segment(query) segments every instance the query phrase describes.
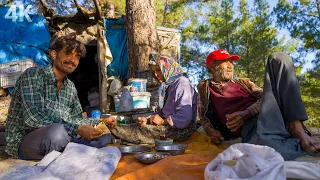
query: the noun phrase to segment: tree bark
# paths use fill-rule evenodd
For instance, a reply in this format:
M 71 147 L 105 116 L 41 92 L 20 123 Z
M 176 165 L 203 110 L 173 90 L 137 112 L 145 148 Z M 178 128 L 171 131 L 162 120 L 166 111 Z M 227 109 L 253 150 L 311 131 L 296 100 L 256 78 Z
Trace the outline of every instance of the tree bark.
M 135 77 L 137 72 L 149 70 L 149 57 L 150 53 L 157 53 L 159 50 L 159 42 L 156 29 L 156 15 L 153 0 L 126 0 L 126 24 L 128 43 L 128 53 L 129 57 L 128 66 L 128 78 Z

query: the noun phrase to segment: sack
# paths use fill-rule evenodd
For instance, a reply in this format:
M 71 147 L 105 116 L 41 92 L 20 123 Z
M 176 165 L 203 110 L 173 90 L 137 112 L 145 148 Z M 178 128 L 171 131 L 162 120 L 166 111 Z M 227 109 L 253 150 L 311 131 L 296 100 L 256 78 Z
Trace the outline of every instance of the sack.
M 212 161 L 208 164 L 205 170 L 205 179 L 208 180 L 237 179 L 256 180 L 267 179 L 286 180 L 286 178 L 309 179 L 320 179 L 320 168 L 317 164 L 304 162 L 284 161 L 283 157 L 276 151 L 272 148 L 269 147 L 243 143 L 239 143 L 231 146 L 227 149 L 221 153 Z
M 112 76 L 113 77 L 109 77 L 111 78 L 109 79 L 114 78 L 111 83 L 110 86 L 110 87 L 107 93 L 108 95 L 112 96 L 116 94 L 118 94 L 118 93 L 121 89 L 122 85 L 121 81 L 119 79 Z
M 99 101 L 99 96 L 100 96 L 98 92 L 94 92 L 88 95 L 88 97 L 89 105 L 92 107 L 98 107 L 100 102 Z

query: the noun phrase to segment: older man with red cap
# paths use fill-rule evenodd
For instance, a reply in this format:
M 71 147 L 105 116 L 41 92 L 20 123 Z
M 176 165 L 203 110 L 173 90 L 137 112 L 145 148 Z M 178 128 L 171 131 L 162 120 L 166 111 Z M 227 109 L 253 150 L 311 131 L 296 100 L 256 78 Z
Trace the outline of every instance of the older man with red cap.
M 299 87 L 291 58 L 286 53 L 275 53 L 269 56 L 266 64 L 266 68 L 263 91 L 247 78 L 233 78 L 233 61 L 241 60 L 238 55 L 231 55 L 223 49 L 212 51 L 208 56 L 206 62 L 206 66 L 208 70 L 212 75 L 212 79 L 201 81 L 198 86 L 198 110 L 202 126 L 207 134 L 211 137 L 212 142 L 218 144 L 223 140 L 241 137 L 243 142 L 270 146 L 277 150 L 287 161 L 320 149 L 320 143 L 312 139 L 307 133 L 307 131 L 301 122 L 307 120 L 307 114 L 303 103 L 301 99 Z

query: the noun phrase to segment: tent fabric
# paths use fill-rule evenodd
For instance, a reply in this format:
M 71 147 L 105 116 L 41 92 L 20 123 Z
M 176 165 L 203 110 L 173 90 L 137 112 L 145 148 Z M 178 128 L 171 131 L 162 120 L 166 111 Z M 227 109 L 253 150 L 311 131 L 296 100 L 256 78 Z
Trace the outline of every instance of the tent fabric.
M 46 20 L 44 17 L 37 14 L 28 14 L 32 21 L 30 23 L 24 16 L 24 21 L 20 23 L 19 18 L 15 21 L 17 22 L 12 22 L 12 19 L 5 19 L 5 16 L 9 9 L 9 7 L 0 6 L 0 60 L 0 64 L 19 60 L 32 59 L 36 64 L 45 66 L 51 62 L 48 58 L 45 53 L 48 49 L 50 44 L 50 32 L 49 32 Z M 19 12 L 16 13 L 19 14 Z
M 124 25 L 124 17 L 123 17 L 119 19 L 105 19 L 104 22 L 106 30 L 105 35 L 107 40 L 113 57 L 113 61 L 111 63 L 108 67 L 108 77 L 113 76 L 120 76 L 121 79 L 127 79 L 128 75 L 128 57 L 127 38 L 126 31 L 125 27 L 120 27 Z M 111 27 L 114 25 L 121 25 L 118 27 Z

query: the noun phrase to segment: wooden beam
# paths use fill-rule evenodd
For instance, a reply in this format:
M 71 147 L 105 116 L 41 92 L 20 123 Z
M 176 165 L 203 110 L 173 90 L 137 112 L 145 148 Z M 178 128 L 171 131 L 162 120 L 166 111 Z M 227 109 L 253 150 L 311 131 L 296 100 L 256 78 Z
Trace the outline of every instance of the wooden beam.
M 107 90 L 108 86 L 107 79 L 107 67 L 105 67 L 106 61 L 105 57 L 105 53 L 106 51 L 105 46 L 103 43 L 105 37 L 104 32 L 104 26 L 103 28 L 101 24 L 104 24 L 102 23 L 97 23 L 97 53 L 99 73 L 99 93 L 100 97 L 99 99 L 100 105 L 100 109 L 101 113 L 109 113 L 110 109 L 110 106 L 108 106 L 108 101 Z
M 98 1 L 99 0 L 94 0 L 94 2 L 96 10 L 96 18 L 97 20 L 101 20 L 104 18 L 102 18 L 100 5 Z
M 43 15 L 46 17 L 51 17 L 55 15 L 56 15 L 56 11 L 49 6 L 46 1 L 47 0 L 40 0 L 40 3 L 43 8 L 43 13 L 44 11 Z

